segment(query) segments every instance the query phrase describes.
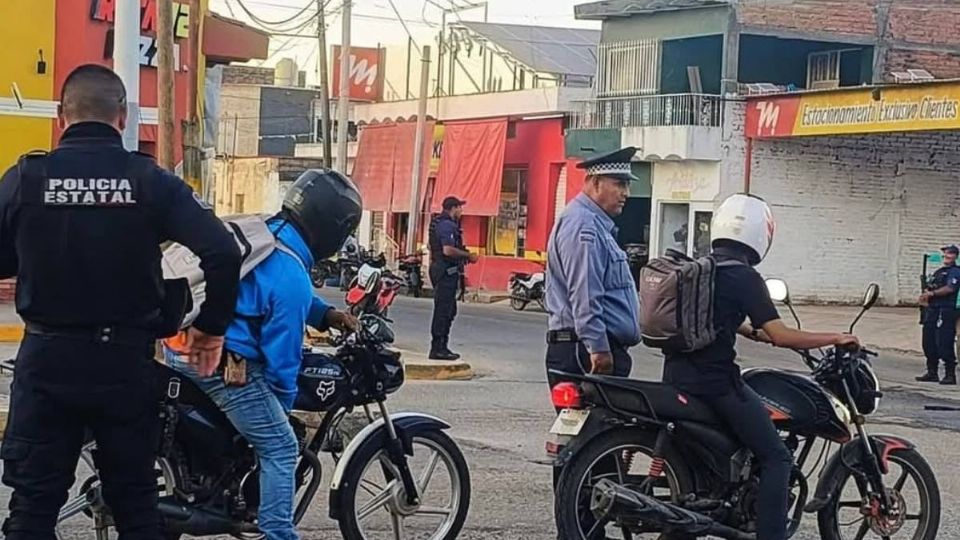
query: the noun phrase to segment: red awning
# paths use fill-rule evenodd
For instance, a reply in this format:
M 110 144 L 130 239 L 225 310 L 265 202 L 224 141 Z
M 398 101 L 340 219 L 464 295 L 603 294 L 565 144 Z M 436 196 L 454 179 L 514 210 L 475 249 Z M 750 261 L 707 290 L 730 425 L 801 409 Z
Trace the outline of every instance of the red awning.
M 410 212 L 410 205 L 414 149 L 416 142 L 416 121 L 411 121 L 397 124 L 396 135 L 396 143 L 393 174 L 393 194 L 391 208 L 391 212 Z M 418 208 L 422 208 L 424 195 L 426 190 L 427 176 L 432 149 L 432 140 L 435 121 L 425 121 L 421 148 L 420 191 Z
M 387 125 L 373 125 L 365 127 L 360 133 L 356 159 L 354 164 L 352 178 L 360 190 L 363 200 L 364 209 L 372 211 L 390 211 L 393 186 L 395 143 L 397 127 L 394 123 Z
M 444 197 L 455 196 L 467 202 L 464 208 L 464 215 L 494 216 L 498 214 L 503 171 L 507 124 L 507 118 L 490 120 L 446 123 L 439 171 L 432 201 L 432 211 L 439 213 Z

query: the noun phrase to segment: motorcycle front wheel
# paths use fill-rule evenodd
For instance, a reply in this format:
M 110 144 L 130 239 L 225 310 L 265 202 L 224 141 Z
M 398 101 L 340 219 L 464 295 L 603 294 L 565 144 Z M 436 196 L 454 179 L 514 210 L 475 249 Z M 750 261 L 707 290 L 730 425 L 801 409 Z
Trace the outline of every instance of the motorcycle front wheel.
M 903 448 L 891 451 L 889 457 L 889 470 L 883 479 L 894 510 L 889 515 L 881 515 L 876 495 L 869 493 L 865 482 L 858 480 L 847 467 L 841 467 L 835 478 L 822 480 L 835 482 L 830 494 L 830 503 L 818 515 L 819 532 L 822 540 L 862 540 L 868 538 L 923 540 L 934 540 L 938 536 L 941 508 L 941 498 L 935 475 L 926 460 L 916 450 Z
M 343 479 L 343 486 L 340 492 L 342 517 L 338 524 L 345 540 L 400 540 L 411 538 L 434 540 L 453 540 L 458 536 L 468 515 L 471 493 L 469 474 L 463 454 L 452 439 L 441 431 L 423 431 L 412 436 L 413 455 L 407 457 L 409 467 L 420 493 L 420 504 L 408 505 L 398 469 L 388 457 L 386 448 L 369 445 L 358 451 Z
M 529 302 L 529 300 L 525 299 L 523 292 L 519 287 L 516 287 L 511 290 L 510 303 L 511 307 L 517 311 L 521 311 L 525 309 Z
M 638 539 L 661 540 L 686 540 L 685 536 L 669 536 L 660 532 L 644 533 L 635 533 L 608 521 L 598 521 L 593 515 L 591 508 L 593 487 L 600 479 L 608 479 L 623 485 L 634 487 L 639 486 L 647 480 L 656 438 L 656 432 L 633 430 L 612 430 L 601 434 L 581 449 L 562 470 L 555 492 L 555 517 L 559 538 L 567 540 L 634 540 Z M 667 455 L 661 476 L 650 481 L 647 493 L 663 501 L 677 503 L 681 494 L 693 492 L 693 484 L 686 467 L 678 457 Z

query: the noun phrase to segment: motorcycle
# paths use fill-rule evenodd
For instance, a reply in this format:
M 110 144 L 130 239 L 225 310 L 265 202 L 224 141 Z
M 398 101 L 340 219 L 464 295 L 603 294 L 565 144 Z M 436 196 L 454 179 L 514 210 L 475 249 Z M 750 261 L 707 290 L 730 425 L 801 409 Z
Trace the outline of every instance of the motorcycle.
M 624 249 L 625 253 L 626 251 L 628 266 L 636 286 L 639 290 L 639 278 L 640 270 L 647 264 L 649 257 L 648 246 L 645 244 L 625 244 Z
M 323 288 L 326 284 L 328 279 L 331 277 L 339 274 L 339 269 L 337 261 L 327 259 L 316 262 L 311 269 L 310 274 L 312 283 L 315 288 Z
M 703 402 L 667 384 L 616 377 L 552 372 L 561 381 L 552 388 L 552 401 L 561 411 L 551 431 L 557 438 L 547 443 L 547 452 L 562 469 L 556 493 L 555 516 L 561 539 L 607 538 L 610 532 L 628 539 L 651 532 L 658 538 L 692 538 L 709 535 L 736 540 L 755 540 L 759 469 L 751 454 Z M 794 456 L 789 499 L 789 537 L 795 534 L 805 513 L 816 513 L 820 537 L 825 540 L 863 539 L 868 532 L 882 538 L 937 539 L 941 509 L 939 487 L 932 469 L 911 441 L 892 435 L 869 435 L 866 429 L 867 416 L 877 411 L 882 395 L 870 358 L 877 355 L 871 351 L 834 348 L 816 355 L 797 350 L 812 373 L 808 375 L 765 368 L 744 370 L 744 382 L 760 395 L 785 443 Z M 786 304 L 800 326 L 784 281 L 768 280 L 771 297 Z M 867 290 L 860 311 L 849 332 L 879 297 L 879 287 L 873 283 Z M 807 481 L 828 454 L 811 499 Z M 819 440 L 820 456 L 806 474 L 804 470 Z
M 423 254 L 420 252 L 412 254 L 404 255 L 399 258 L 398 269 L 404 277 L 404 283 L 409 294 L 417 298 L 421 297 L 423 288 L 422 261 Z
M 348 312 L 355 316 L 359 316 L 363 314 L 372 314 L 386 318 L 390 307 L 402 284 L 402 280 L 387 269 L 364 264 L 359 270 L 356 276 L 349 286 L 345 301 L 348 308 Z
M 543 272 L 532 273 L 511 272 L 508 283 L 508 289 L 510 292 L 510 305 L 514 310 L 521 311 L 532 301 L 537 302 L 541 309 L 545 311 L 545 296 L 544 291 L 545 277 Z
M 326 355 L 322 349 L 306 349 L 298 380 L 299 393 L 293 410 L 325 413 L 316 432 L 308 439 L 306 423 L 292 414 L 289 419 L 298 439 L 300 454 L 295 474 L 296 496 L 294 522 L 299 523 L 313 502 L 321 483 L 322 471 L 318 453 L 329 452 L 335 464 L 329 491 L 329 516 L 338 522 L 343 539 L 404 538 L 428 530 L 430 539 L 451 540 L 457 537 L 466 519 L 471 495 L 469 472 L 461 450 L 445 432 L 451 426 L 439 418 L 416 412 L 390 413 L 384 402 L 404 384 L 404 369 L 399 352 L 387 347 L 395 338 L 385 319 L 372 315 L 362 315 L 359 331 L 337 337 L 335 353 Z M 222 411 L 187 376 L 157 362 L 158 397 L 162 405 L 162 437 L 157 456 L 157 478 L 166 539 L 175 540 L 182 535 L 201 536 L 228 534 L 244 540 L 263 538 L 256 523 L 259 504 L 259 469 L 253 449 L 238 433 Z M 94 472 L 60 511 L 58 525 L 82 514 L 93 519 L 97 540 L 106 540 L 113 522 L 101 492 L 101 484 L 94 465 L 95 442 L 86 443 L 80 457 Z M 346 443 L 341 426 L 347 414 L 362 407 L 367 424 Z

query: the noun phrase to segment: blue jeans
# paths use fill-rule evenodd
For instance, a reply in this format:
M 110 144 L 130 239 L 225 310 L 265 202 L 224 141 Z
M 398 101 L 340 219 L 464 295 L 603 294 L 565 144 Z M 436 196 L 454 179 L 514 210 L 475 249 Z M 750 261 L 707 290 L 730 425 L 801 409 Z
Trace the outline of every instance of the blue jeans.
M 188 375 L 220 407 L 235 427 L 254 448 L 260 467 L 260 504 L 258 512 L 258 526 L 268 540 L 297 540 L 298 536 L 293 523 L 293 510 L 295 494 L 295 472 L 299 451 L 297 440 L 285 410 L 265 380 L 264 367 L 260 362 L 247 361 L 247 384 L 243 386 L 226 386 L 220 373 L 209 377 L 199 377 L 195 370 L 175 353 L 165 348 L 166 363 L 171 367 Z

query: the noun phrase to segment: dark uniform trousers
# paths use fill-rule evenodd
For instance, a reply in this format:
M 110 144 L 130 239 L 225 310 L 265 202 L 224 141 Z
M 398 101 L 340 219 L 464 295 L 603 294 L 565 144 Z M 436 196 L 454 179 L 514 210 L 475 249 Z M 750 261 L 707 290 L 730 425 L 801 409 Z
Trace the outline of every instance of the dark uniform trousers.
M 933 306 L 927 308 L 923 326 L 922 345 L 927 364 L 928 373 L 939 373 L 939 361 L 942 360 L 947 370 L 955 369 L 957 362 L 955 344 L 957 328 L 957 310 L 952 306 Z
M 548 343 L 546 357 L 546 366 L 548 383 L 551 388 L 558 382 L 556 376 L 552 375 L 548 370 L 554 370 L 572 373 L 590 373 L 592 366 L 590 355 L 583 344 L 579 342 L 569 342 Z M 614 363 L 613 375 L 623 377 L 629 376 L 632 366 L 632 359 L 627 349 L 613 345 L 614 341 L 610 341 Z
M 459 273 L 449 274 L 447 270 L 448 266 L 440 262 L 431 264 L 429 272 L 434 294 L 433 300 L 434 305 L 431 328 L 432 341 L 431 348 L 433 352 L 440 352 L 448 349 L 449 334 L 454 320 L 457 314 L 457 294 L 460 283 Z
M 157 481 L 154 470 L 159 431 L 158 401 L 153 386 L 153 341 L 147 338 L 101 343 L 92 334 L 88 339 L 30 333 L 29 328 L 18 354 L 12 389 L 9 419 L 0 453 L 4 461 L 3 482 L 15 490 L 9 504 L 10 512 L 1 529 L 8 540 L 55 540 L 54 530 L 59 511 L 67 500 L 68 490 L 73 484 L 78 458 L 89 432 L 97 443 L 94 458 L 100 474 L 105 501 L 111 509 L 121 540 L 161 539 Z

